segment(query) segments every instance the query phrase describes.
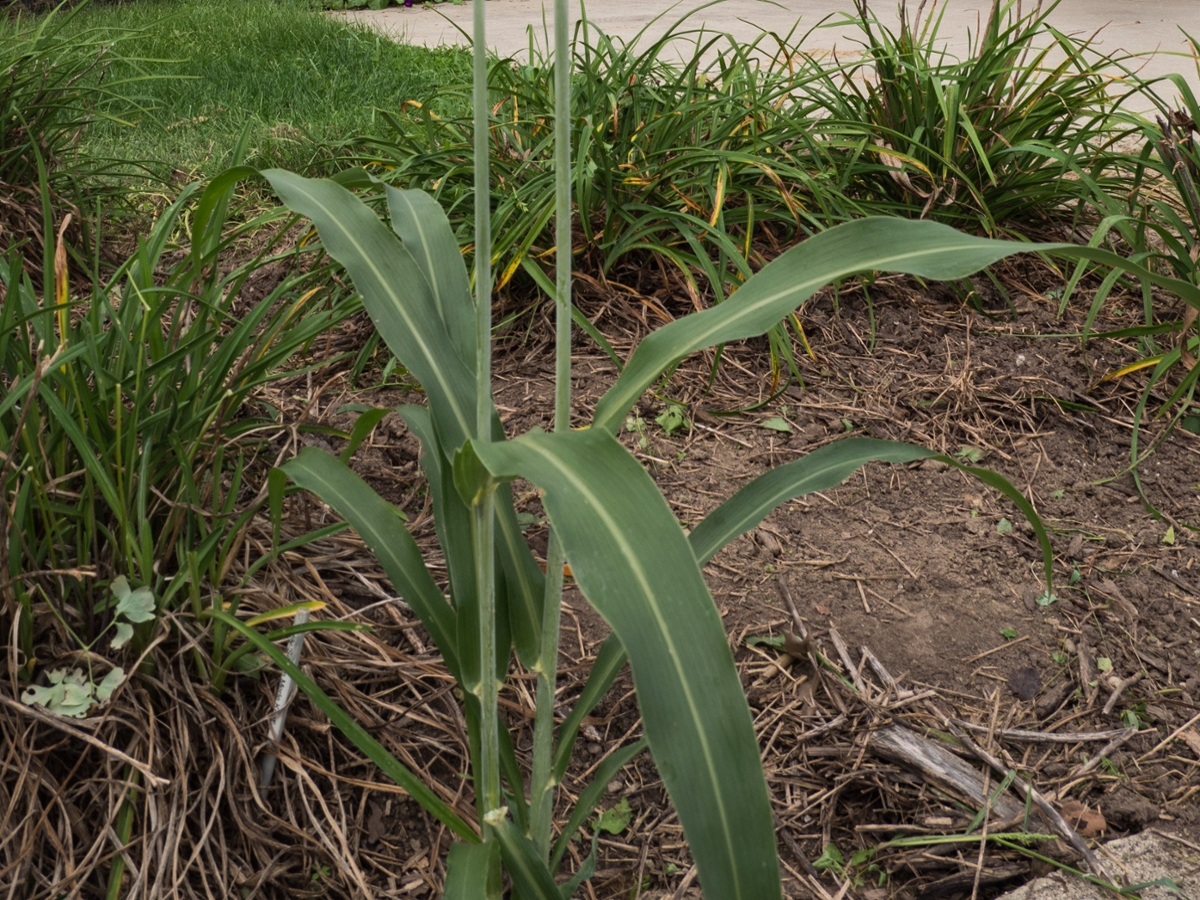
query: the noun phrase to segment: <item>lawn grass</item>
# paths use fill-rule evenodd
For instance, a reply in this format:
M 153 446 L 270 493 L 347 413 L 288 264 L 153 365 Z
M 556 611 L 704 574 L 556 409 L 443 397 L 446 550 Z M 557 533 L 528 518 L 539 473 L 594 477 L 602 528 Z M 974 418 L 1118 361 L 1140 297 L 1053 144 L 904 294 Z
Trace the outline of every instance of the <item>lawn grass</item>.
M 119 40 L 122 59 L 114 61 L 106 77 L 116 82 L 143 75 L 144 79 L 123 88 L 138 106 L 113 113 L 131 124 L 98 119 L 85 137 L 85 149 L 96 156 L 163 163 L 186 174 L 213 174 L 227 165 L 242 129 L 249 127 L 249 164 L 304 169 L 329 158 L 321 147 L 370 129 L 376 108 L 396 110 L 407 100 L 429 101 L 445 85 L 469 79 L 470 53 L 454 49 L 431 50 L 399 44 L 322 13 L 315 0 L 141 0 L 135 3 L 93 4 L 78 16 L 78 27 L 111 31 Z

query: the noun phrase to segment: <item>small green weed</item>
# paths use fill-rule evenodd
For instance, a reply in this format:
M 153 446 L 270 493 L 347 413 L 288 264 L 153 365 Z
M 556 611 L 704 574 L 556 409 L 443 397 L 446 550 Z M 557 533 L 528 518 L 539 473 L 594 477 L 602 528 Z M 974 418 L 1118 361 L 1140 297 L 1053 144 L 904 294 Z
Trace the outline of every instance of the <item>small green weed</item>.
M 595 821 L 595 829 L 614 835 L 621 834 L 628 829 L 633 819 L 633 811 L 627 798 L 622 798 L 617 804 L 601 813 Z
M 669 436 L 675 435 L 688 427 L 686 415 L 686 408 L 682 404 L 668 403 L 664 410 L 655 420 L 662 430 Z
M 50 670 L 47 674 L 48 686 L 31 686 L 22 693 L 21 699 L 26 705 L 39 706 L 55 714 L 76 718 L 84 718 L 95 705 L 105 703 L 123 682 L 125 675 L 123 668 L 113 667 L 99 683 L 92 682 L 90 675 L 77 668 L 71 670 L 59 669 Z
M 877 848 L 861 848 L 853 852 L 847 860 L 835 843 L 827 844 L 822 853 L 812 864 L 817 871 L 828 871 L 839 880 L 849 880 L 854 888 L 861 888 L 871 880 L 879 886 L 886 884 L 887 874 L 877 863 L 873 862 Z

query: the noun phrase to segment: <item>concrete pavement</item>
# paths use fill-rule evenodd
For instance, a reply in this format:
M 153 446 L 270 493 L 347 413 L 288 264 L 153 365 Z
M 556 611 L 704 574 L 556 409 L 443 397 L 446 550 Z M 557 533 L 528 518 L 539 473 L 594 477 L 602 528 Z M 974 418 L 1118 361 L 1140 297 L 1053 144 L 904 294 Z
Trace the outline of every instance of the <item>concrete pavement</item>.
M 1200 93 L 1200 77 L 1181 28 L 1200 38 L 1200 0 L 1062 0 L 1048 17 L 1052 26 L 1079 39 L 1095 35 L 1094 48 L 1109 56 L 1134 55 L 1128 63 L 1148 79 L 1177 71 L 1185 76 L 1195 92 Z M 752 40 L 764 31 L 805 36 L 801 47 L 818 55 L 835 50 L 844 58 L 856 51 L 857 28 L 834 21 L 854 12 L 854 0 L 725 0 L 694 13 L 687 27 L 726 31 L 740 41 Z M 469 1 L 460 5 L 445 3 L 430 7 L 392 7 L 381 11 L 359 10 L 333 14 L 374 27 L 393 37 L 424 46 L 461 45 L 468 43 L 460 31 L 471 32 L 472 7 Z M 698 0 L 647 0 L 607 2 L 593 0 L 587 6 L 589 20 L 611 36 L 630 40 L 645 28 L 645 42 L 658 38 L 675 20 L 699 5 Z M 528 29 L 533 26 L 535 40 L 545 47 L 543 20 L 552 28 L 553 0 L 488 0 L 488 44 L 499 54 L 526 58 L 530 40 Z M 950 53 L 961 58 L 968 50 L 968 35 L 977 34 L 992 5 L 986 0 L 945 0 L 945 18 L 939 33 Z M 872 0 L 873 13 L 892 27 L 898 22 L 897 3 Z M 573 22 L 580 17 L 580 0 L 570 0 Z M 1026 12 L 1036 5 L 1032 0 L 1023 0 Z M 1173 87 L 1162 92 L 1174 97 Z M 826 27 L 814 27 L 827 19 Z M 919 0 L 910 0 L 913 9 Z

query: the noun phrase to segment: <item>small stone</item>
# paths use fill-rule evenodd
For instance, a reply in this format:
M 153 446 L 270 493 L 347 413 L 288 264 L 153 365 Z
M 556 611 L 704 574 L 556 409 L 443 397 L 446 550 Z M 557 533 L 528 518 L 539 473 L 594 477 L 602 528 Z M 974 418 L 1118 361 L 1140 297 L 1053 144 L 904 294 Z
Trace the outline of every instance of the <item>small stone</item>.
M 594 742 L 590 742 L 587 746 L 588 752 L 592 755 L 599 755 L 602 751 L 602 746 L 598 743 Z
M 1067 552 L 1067 556 L 1073 560 L 1082 560 L 1083 538 L 1082 534 L 1077 533 L 1071 540 Z
M 606 789 L 608 793 L 616 794 L 624 787 L 623 782 L 619 779 L 614 779 L 613 781 L 609 782 Z

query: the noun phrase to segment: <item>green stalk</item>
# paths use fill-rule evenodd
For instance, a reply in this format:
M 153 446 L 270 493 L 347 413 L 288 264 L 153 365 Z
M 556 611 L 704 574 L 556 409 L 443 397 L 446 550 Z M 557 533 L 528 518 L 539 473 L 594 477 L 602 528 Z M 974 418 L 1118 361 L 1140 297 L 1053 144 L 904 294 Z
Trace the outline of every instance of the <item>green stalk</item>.
M 473 44 L 474 82 L 473 86 L 475 254 L 476 353 L 477 395 L 476 436 L 481 443 L 490 440 L 491 432 L 491 262 L 489 148 L 488 68 L 485 30 L 486 16 L 484 0 L 475 0 L 473 7 Z M 480 754 L 477 786 L 482 798 L 481 808 L 485 817 L 501 806 L 499 753 L 498 686 L 496 670 L 494 555 L 494 494 L 489 490 L 473 506 L 473 533 L 479 618 L 480 686 Z M 486 820 L 482 825 L 485 840 L 491 840 L 491 830 Z
M 119 900 L 125 868 L 125 859 L 123 852 L 129 845 L 135 813 L 134 798 L 140 776 L 139 772 L 131 767 L 126 766 L 126 776 L 130 781 L 129 789 L 119 811 L 115 825 L 115 835 L 119 843 L 110 872 L 106 896 L 107 900 Z
M 572 63 L 568 48 L 569 14 L 567 0 L 555 0 L 554 92 L 556 212 L 556 342 L 555 431 L 567 431 L 570 427 L 571 399 L 571 220 L 570 78 Z M 548 550 L 538 675 L 531 786 L 531 837 L 541 856 L 549 860 L 554 800 L 553 748 L 557 661 L 559 642 L 560 614 L 565 556 L 557 532 L 551 530 Z

